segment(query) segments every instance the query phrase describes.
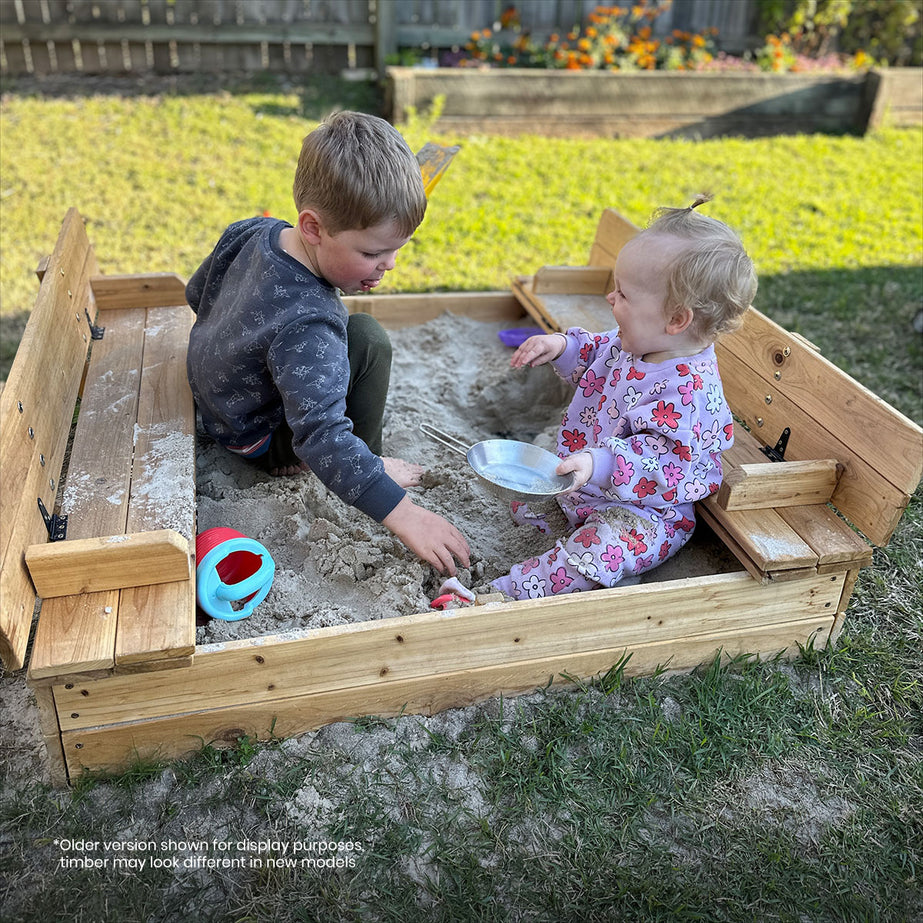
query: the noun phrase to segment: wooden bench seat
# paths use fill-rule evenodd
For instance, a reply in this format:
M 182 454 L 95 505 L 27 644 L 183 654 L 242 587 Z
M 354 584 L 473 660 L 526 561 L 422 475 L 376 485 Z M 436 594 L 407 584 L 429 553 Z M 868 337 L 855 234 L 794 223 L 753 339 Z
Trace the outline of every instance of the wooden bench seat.
M 193 315 L 185 302 L 183 281 L 174 275 L 101 277 L 78 212 L 69 211 L 54 253 L 42 268 L 40 294 L 21 347 L 31 354 L 23 370 L 48 369 L 48 381 L 11 375 L 3 394 L 4 439 L 11 420 L 22 460 L 31 448 L 31 464 L 21 466 L 15 487 L 4 476 L 4 565 L 3 636 L 16 639 L 8 652 L 15 667 L 22 664 L 36 593 L 43 599 L 29 666 L 29 679 L 49 681 L 72 675 L 102 675 L 187 665 L 194 654 L 195 592 L 192 549 L 195 533 L 195 478 L 194 408 L 185 373 L 185 350 Z M 59 433 L 66 433 L 80 397 L 62 484 L 46 483 L 39 472 L 54 469 L 65 448 Z M 67 516 L 65 540 L 50 542 L 37 500 L 50 512 L 58 496 L 58 515 Z M 56 443 L 43 450 L 46 435 Z M 18 556 L 27 566 L 14 566 Z

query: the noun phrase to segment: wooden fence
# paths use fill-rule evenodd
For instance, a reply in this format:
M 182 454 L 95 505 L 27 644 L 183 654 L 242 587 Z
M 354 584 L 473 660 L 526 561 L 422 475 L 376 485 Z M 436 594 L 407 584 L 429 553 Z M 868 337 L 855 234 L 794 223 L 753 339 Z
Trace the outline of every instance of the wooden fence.
M 100 74 L 189 73 L 249 73 L 263 71 L 291 73 L 338 73 L 345 69 L 372 68 L 383 74 L 386 61 L 401 48 L 436 49 L 464 45 L 472 31 L 492 26 L 511 0 L 0 0 L 0 74 L 9 75 L 72 73 Z M 676 0 L 655 23 L 655 34 L 665 34 L 675 28 L 697 31 L 717 27 L 719 44 L 727 51 L 740 51 L 747 45 L 756 0 Z M 570 29 L 600 4 L 598 0 L 519 0 L 516 4 L 523 27 L 537 36 Z

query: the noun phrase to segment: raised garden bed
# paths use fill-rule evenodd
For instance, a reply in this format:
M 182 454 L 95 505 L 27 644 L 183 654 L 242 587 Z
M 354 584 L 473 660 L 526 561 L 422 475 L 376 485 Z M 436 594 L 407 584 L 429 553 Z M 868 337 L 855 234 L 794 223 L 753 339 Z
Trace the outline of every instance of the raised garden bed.
M 905 68 L 852 74 L 710 72 L 706 73 L 567 71 L 520 69 L 436 69 L 394 67 L 387 70 L 387 109 L 390 120 L 401 124 L 412 108 L 421 113 L 430 109 L 438 97 L 445 98 L 435 129 L 450 132 L 490 131 L 500 134 L 539 133 L 546 135 L 638 137 L 743 135 L 748 136 L 818 132 L 861 132 L 884 124 L 915 125 L 923 124 L 923 68 Z

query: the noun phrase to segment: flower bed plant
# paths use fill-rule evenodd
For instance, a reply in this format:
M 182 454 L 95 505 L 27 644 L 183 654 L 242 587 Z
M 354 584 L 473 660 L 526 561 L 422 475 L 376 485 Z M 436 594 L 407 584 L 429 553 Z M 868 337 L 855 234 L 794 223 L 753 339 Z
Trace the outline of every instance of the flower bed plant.
M 761 47 L 738 58 L 715 50 L 718 31 L 715 27 L 693 32 L 676 29 L 662 38 L 655 35 L 654 22 L 668 10 L 673 0 L 637 0 L 629 6 L 597 6 L 582 25 L 576 25 L 566 33 L 554 33 L 540 40 L 524 29 L 516 6 L 507 7 L 493 26 L 473 32 L 463 51 L 442 57 L 442 64 L 465 67 L 524 68 L 633 71 L 761 71 L 768 72 L 861 71 L 905 56 L 903 63 L 919 63 L 919 7 L 904 0 L 845 0 L 795 3 L 787 17 L 763 7 L 761 25 L 773 27 Z M 830 49 L 840 35 L 849 51 L 835 52 Z M 873 47 L 879 58 L 862 46 L 863 39 Z M 887 38 L 898 30 L 904 41 Z

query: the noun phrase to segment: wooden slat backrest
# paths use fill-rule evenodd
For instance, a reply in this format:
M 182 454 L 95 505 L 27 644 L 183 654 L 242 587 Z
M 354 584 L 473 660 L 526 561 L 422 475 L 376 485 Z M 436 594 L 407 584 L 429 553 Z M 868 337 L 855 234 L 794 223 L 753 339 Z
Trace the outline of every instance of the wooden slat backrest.
M 605 267 L 613 270 L 618 252 L 640 229 L 625 218 L 612 208 L 606 208 L 603 212 L 599 222 L 587 265 Z
M 785 457 L 790 460 L 833 458 L 844 468 L 831 500 L 840 512 L 878 546 L 887 544 L 923 472 L 923 430 L 794 336 L 752 308 L 740 329 L 719 339 L 717 353 L 726 394 L 733 411 L 764 444 L 774 445 L 787 427 L 791 432 Z
M 38 503 L 39 498 L 51 513 L 91 336 L 86 312 L 95 313 L 88 279 L 99 270 L 79 213 L 73 208 L 67 212 L 57 243 L 47 265 L 36 301 L 0 400 L 0 606 L 0 655 L 6 667 L 13 670 L 23 667 L 36 596 L 24 560 L 25 548 L 48 537 Z

